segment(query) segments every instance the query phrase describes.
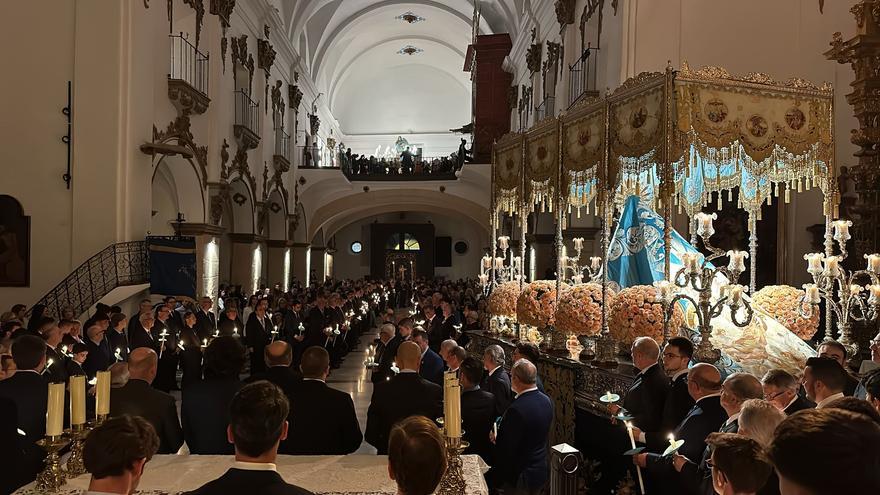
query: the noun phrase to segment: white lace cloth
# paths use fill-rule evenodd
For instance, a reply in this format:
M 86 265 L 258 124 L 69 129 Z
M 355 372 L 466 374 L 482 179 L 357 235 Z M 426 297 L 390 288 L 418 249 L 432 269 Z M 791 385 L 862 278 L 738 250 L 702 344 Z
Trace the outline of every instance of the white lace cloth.
M 277 470 L 287 482 L 296 485 L 320 495 L 397 495 L 396 484 L 388 477 L 386 456 L 368 455 L 326 456 L 282 456 L 276 460 Z M 233 465 L 233 456 L 190 455 L 186 456 L 168 455 L 157 455 L 147 465 L 137 493 L 147 495 L 176 494 L 192 490 L 220 476 Z M 488 490 L 482 474 L 487 468 L 482 459 L 474 455 L 462 456 L 464 477 L 467 483 L 466 495 L 488 495 Z M 67 482 L 58 493 L 65 495 L 79 494 L 88 488 L 89 475 L 83 475 Z M 30 484 L 15 493 L 29 495 L 43 493 Z

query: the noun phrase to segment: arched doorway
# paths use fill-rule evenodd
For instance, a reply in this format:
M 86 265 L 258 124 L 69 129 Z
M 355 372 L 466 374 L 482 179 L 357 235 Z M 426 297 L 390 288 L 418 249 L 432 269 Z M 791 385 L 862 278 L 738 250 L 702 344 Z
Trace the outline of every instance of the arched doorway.
M 266 210 L 265 223 L 265 234 L 267 238 L 267 257 L 265 265 L 264 277 L 267 283 L 272 286 L 278 284 L 282 290 L 286 291 L 290 284 L 291 272 L 291 254 L 288 242 L 287 206 L 284 196 L 280 190 L 274 189 L 269 195 L 264 206 Z
M 156 164 L 153 171 L 151 189 L 152 201 L 150 231 L 151 235 L 171 235 L 175 233 L 172 224 L 181 215 L 185 221 L 200 223 L 205 221 L 205 205 L 203 184 L 199 173 L 191 160 L 177 156 L 163 156 Z

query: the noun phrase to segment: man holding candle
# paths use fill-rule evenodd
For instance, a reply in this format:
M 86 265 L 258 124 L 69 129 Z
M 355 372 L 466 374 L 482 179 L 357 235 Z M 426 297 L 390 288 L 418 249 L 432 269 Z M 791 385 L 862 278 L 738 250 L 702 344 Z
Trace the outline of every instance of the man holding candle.
M 632 422 L 637 430 L 645 432 L 656 432 L 661 430 L 662 418 L 669 381 L 662 366 L 658 362 L 660 355 L 660 347 L 651 337 L 638 337 L 633 343 L 631 350 L 633 365 L 639 371 L 623 399 L 623 408 L 629 415 L 633 417 Z M 616 415 L 620 412 L 621 407 L 613 403 L 608 407 L 611 414 Z
M 111 349 L 120 349 L 119 354 L 122 361 L 127 361 L 130 347 L 126 333 L 126 328 L 128 320 L 125 314 L 117 313 L 111 316 L 111 326 L 107 333 L 107 337 L 110 344 Z
M 685 417 L 694 405 L 694 399 L 689 395 L 687 382 L 688 366 L 693 354 L 694 348 L 690 340 L 684 337 L 673 337 L 667 342 L 662 355 L 662 363 L 664 371 L 670 379 L 663 404 L 660 425 L 660 429 L 656 431 L 642 431 L 638 433 L 638 441 L 647 444 L 648 448 L 653 451 L 663 450 L 668 436 Z
M 421 359 L 421 349 L 414 342 L 402 342 L 398 348 L 396 360 L 400 373 L 386 381 L 376 382 L 368 411 L 365 437 L 366 441 L 375 447 L 379 455 L 386 455 L 388 446 L 388 437 L 392 426 L 401 419 L 414 415 L 421 415 L 433 420 L 440 417 L 442 409 L 442 391 L 441 386 L 423 379 L 418 375 Z
M 40 334 L 46 343 L 47 366 L 43 373 L 50 383 L 65 383 L 68 377 L 67 370 L 67 363 L 68 358 L 61 350 L 62 333 L 55 320 L 48 317 L 39 329 Z
M 531 362 L 523 359 L 515 363 L 511 371 L 511 385 L 516 396 L 502 418 L 495 441 L 495 464 L 485 476 L 492 487 L 518 494 L 540 494 L 548 477 L 547 450 L 548 435 L 553 418 L 553 405 L 549 398 L 537 390 L 536 382 L 537 370 Z
M 88 353 L 85 361 L 83 367 L 89 377 L 94 377 L 98 371 L 106 371 L 114 361 L 114 355 L 105 337 L 105 332 L 98 323 L 94 323 L 87 327 L 87 335 L 86 344 L 88 348 Z M 148 314 L 152 321 L 152 315 L 148 313 Z
M 218 322 L 213 310 L 213 301 L 211 297 L 205 296 L 200 299 L 199 304 L 199 308 L 196 313 L 197 321 L 197 327 L 199 330 L 199 335 L 200 339 L 210 338 L 217 329 Z
M 141 347 L 146 347 L 152 349 L 158 354 L 160 348 L 160 344 L 154 336 L 152 331 L 155 324 L 155 318 L 151 312 L 139 314 L 139 323 L 134 328 L 130 329 L 129 338 L 131 350 Z
M 133 350 L 129 360 L 129 380 L 124 386 L 113 391 L 110 398 L 110 412 L 111 416 L 131 415 L 143 417 L 152 425 L 160 439 L 159 454 L 172 454 L 177 452 L 183 442 L 183 434 L 177 414 L 174 396 L 150 386 L 156 378 L 159 361 L 158 357 L 152 349 L 141 347 Z

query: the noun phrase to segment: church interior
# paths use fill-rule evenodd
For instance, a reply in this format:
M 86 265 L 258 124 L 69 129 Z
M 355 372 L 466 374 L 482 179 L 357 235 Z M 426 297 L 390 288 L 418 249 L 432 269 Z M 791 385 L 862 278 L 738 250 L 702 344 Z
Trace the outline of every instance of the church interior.
M 880 0 L 663 0 L 5 0 L 0 38 L 8 50 L 0 116 L 0 494 L 219 493 L 365 495 L 783 494 L 880 493 L 880 84 Z

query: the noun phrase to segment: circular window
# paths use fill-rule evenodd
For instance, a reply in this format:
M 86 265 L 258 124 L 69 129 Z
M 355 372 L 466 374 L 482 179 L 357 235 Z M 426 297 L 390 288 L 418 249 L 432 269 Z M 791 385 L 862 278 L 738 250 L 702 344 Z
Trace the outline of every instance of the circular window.
M 469 248 L 468 244 L 464 241 L 457 241 L 454 245 L 454 249 L 457 254 L 460 255 L 466 254 Z
M 363 248 L 362 244 L 358 241 L 353 241 L 350 246 L 350 249 L 352 253 L 357 254 L 361 253 Z

